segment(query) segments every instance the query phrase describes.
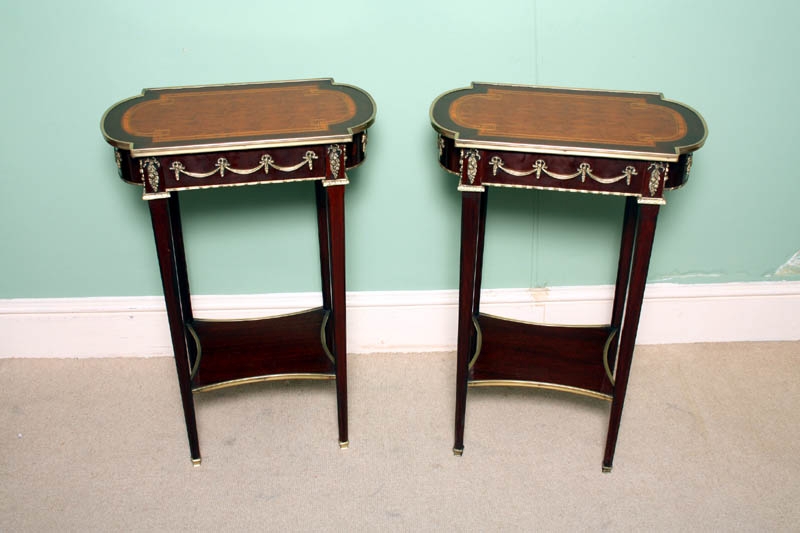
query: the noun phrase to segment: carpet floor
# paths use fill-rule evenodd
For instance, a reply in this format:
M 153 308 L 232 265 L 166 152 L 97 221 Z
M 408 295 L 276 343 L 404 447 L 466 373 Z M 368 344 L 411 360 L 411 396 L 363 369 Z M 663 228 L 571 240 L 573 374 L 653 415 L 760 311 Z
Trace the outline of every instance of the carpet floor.
M 169 358 L 85 359 L 1 359 L 0 373 L 0 531 L 634 531 L 798 531 L 800 519 L 800 342 L 637 346 L 612 474 L 600 472 L 609 403 L 555 391 L 514 388 L 474 388 L 468 394 L 464 456 L 452 455 L 455 366 L 454 353 L 351 355 L 349 359 L 350 449 L 338 449 L 334 382 L 267 382 L 195 395 L 203 465 L 194 469 L 190 461 L 173 360 Z

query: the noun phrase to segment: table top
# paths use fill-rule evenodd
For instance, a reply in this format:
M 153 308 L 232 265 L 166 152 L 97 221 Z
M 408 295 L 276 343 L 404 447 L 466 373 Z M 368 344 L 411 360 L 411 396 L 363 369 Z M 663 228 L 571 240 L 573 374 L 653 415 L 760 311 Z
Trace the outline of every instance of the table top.
M 660 93 L 622 92 L 484 83 L 474 83 L 469 87 L 446 92 L 435 100 L 429 110 L 433 127 L 444 137 L 454 140 L 455 147 L 578 156 L 609 157 L 655 161 L 675 162 L 684 154 L 693 152 L 702 146 L 707 136 L 707 127 L 702 117 L 688 106 L 665 99 Z
M 102 118 L 101 129 L 106 140 L 120 150 L 130 151 L 131 157 L 141 157 L 186 154 L 225 150 L 241 150 L 352 142 L 354 134 L 365 130 L 375 121 L 376 105 L 369 94 L 355 87 L 336 83 L 331 79 L 146 89 L 138 96 L 121 101 L 110 108 Z

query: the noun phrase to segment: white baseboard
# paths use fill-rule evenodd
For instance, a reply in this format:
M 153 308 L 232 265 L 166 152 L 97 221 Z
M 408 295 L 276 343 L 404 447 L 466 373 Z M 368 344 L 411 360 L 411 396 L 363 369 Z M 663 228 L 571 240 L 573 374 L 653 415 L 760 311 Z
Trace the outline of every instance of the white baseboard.
M 162 297 L 121 297 L 115 298 L 18 299 L 0 300 L 0 357 L 71 357 L 168 356 L 172 353 Z M 648 285 L 637 342 L 643 344 L 750 341 L 800 340 L 800 281 L 692 285 L 656 283 Z M 436 291 L 348 292 L 348 353 L 453 351 L 456 343 L 457 292 L 453 290 Z M 485 290 L 482 294 L 482 312 L 528 321 L 553 324 L 600 324 L 609 322 L 613 291 L 610 285 L 535 289 L 509 289 Z M 193 297 L 195 316 L 210 318 L 239 318 L 280 314 L 322 305 L 319 294 L 291 294 Z

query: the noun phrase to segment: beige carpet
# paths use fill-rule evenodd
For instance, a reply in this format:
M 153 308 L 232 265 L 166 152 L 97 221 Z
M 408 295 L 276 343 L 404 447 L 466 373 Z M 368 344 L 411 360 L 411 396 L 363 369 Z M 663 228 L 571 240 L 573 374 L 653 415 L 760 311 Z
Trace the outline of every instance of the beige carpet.
M 350 357 L 350 450 L 339 450 L 333 382 L 271 382 L 197 395 L 202 467 L 191 467 L 172 359 L 4 359 L 0 364 L 0 531 L 503 531 L 538 530 L 681 531 L 797 531 L 800 526 L 800 342 L 639 346 L 636 354 L 613 473 L 600 473 L 609 404 L 568 394 L 529 389 L 470 389 L 464 457 L 452 453 L 454 354 L 359 355 Z

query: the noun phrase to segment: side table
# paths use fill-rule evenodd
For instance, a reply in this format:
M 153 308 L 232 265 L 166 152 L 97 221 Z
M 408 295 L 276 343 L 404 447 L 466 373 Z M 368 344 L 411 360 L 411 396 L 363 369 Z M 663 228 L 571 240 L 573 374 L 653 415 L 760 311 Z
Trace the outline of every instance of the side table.
M 332 379 L 336 381 L 339 441 L 342 448 L 348 445 L 346 350 L 344 186 L 349 182 L 344 170 L 359 165 L 366 156 L 367 129 L 374 121 L 376 108 L 371 96 L 359 88 L 334 83 L 332 79 L 148 89 L 140 95 L 117 103 L 106 112 L 101 121 L 102 136 L 112 145 L 121 179 L 143 188 L 151 217 L 191 455 L 194 465 L 201 463 L 193 397 L 193 392 L 271 379 Z M 181 224 L 178 193 L 195 189 L 294 182 L 315 181 L 323 307 L 288 315 L 251 320 L 200 320 L 193 316 Z
M 665 204 L 664 191 L 682 186 L 688 180 L 693 152 L 704 144 L 708 127 L 700 115 L 687 106 L 664 99 L 661 94 L 551 88 L 531 86 L 473 83 L 470 87 L 446 92 L 434 101 L 430 110 L 432 126 L 438 133 L 439 163 L 447 170 L 458 175 L 462 204 L 454 454 L 462 455 L 467 391 L 468 386 L 529 386 L 568 391 L 612 402 L 602 470 L 611 471 L 631 364 L 659 208 Z M 524 323 L 480 313 L 480 294 L 488 193 L 486 187 L 508 187 L 626 196 L 622 235 L 611 323 L 603 326 L 558 326 Z

